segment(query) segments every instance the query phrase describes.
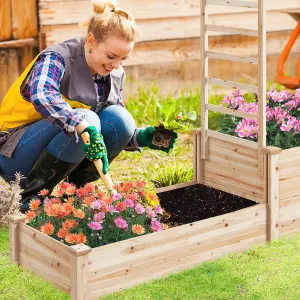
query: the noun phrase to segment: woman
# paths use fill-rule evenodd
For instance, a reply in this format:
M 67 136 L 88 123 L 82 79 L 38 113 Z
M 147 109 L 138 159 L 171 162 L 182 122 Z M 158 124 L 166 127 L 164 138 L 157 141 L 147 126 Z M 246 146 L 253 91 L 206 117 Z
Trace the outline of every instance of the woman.
M 92 161 L 100 158 L 103 163 L 103 172 L 107 174 L 109 163 L 123 150 L 139 150 L 143 147 L 158 149 L 151 143 L 155 128 L 150 127 L 137 129 L 132 115 L 125 109 L 122 100 L 122 90 L 126 77 L 121 63 L 132 53 L 137 37 L 137 29 L 133 18 L 125 11 L 117 10 L 112 3 L 94 6 L 95 15 L 89 21 L 86 38 L 74 38 L 49 47 L 39 54 L 12 86 L 5 96 L 0 107 L 0 175 L 7 181 L 12 180 L 17 171 L 26 177 L 21 184 L 23 188 L 21 210 L 26 211 L 29 202 L 40 190 L 45 188 L 51 191 L 65 176 L 79 187 L 100 177 Z M 90 146 L 85 145 L 80 136 L 84 131 L 90 134 Z M 174 139 L 169 149 L 164 150 L 168 152 L 173 147 Z

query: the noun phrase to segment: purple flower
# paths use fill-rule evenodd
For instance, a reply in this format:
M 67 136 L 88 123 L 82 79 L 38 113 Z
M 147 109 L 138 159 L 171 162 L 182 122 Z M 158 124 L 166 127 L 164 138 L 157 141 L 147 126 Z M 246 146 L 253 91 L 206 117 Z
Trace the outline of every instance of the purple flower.
M 109 204 L 109 206 L 108 204 L 106 208 L 108 212 L 112 213 L 117 212 L 117 211 L 113 205 L 111 204 Z
M 93 230 L 101 230 L 103 228 L 101 224 L 99 222 L 93 221 L 89 223 L 88 222 L 88 227 Z

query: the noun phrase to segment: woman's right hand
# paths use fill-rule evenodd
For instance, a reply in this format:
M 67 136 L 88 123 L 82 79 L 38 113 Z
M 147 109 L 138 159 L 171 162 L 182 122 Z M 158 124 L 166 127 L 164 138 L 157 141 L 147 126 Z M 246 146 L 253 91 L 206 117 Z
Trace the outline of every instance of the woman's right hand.
M 87 132 L 89 134 L 90 138 L 90 143 L 88 144 L 83 143 L 82 147 L 86 155 L 87 159 L 91 160 L 92 161 L 96 160 L 101 159 L 103 164 L 103 172 L 105 175 L 108 171 L 109 164 L 108 160 L 107 151 L 103 138 L 102 134 L 99 133 L 95 126 L 87 126 L 81 133 Z

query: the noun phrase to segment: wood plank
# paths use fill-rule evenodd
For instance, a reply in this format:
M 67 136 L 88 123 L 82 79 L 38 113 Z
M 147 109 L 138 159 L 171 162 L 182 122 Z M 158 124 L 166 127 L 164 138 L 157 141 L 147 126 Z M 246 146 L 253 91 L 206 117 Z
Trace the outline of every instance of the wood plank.
M 146 272 L 145 271 L 141 272 L 135 276 L 131 273 L 126 276 L 126 280 L 118 280 L 118 286 L 116 287 L 113 283 L 104 287 L 100 289 L 95 289 L 90 293 L 90 297 L 94 298 L 105 295 L 111 293 L 116 290 L 119 290 L 130 287 L 143 282 L 147 280 L 159 278 L 166 275 L 170 272 L 177 272 L 182 270 L 191 268 L 205 261 L 214 260 L 218 258 L 228 254 L 234 252 L 244 251 L 252 247 L 257 245 L 264 244 L 266 237 L 265 235 L 261 235 L 255 237 L 249 238 L 233 244 L 204 252 L 200 255 L 198 254 L 176 260 L 176 262 L 173 261 L 160 265 L 160 268 L 151 269 Z
M 253 57 L 240 56 L 236 56 L 227 54 L 210 51 L 206 51 L 205 56 L 206 54 L 206 57 L 213 59 L 225 60 L 242 63 L 257 64 L 258 64 L 258 62 L 257 58 Z
M 216 105 L 211 104 L 207 104 L 206 107 L 208 110 L 225 114 L 238 117 L 245 118 L 252 120 L 257 120 L 258 118 L 257 114 L 250 114 L 250 113 L 232 109 Z
M 257 8 L 258 6 L 257 2 L 235 0 L 207 0 L 207 5 L 214 5 L 225 6 L 242 7 L 253 8 Z
M 194 181 L 182 183 L 168 186 L 164 187 L 157 188 L 155 189 L 156 193 L 162 193 L 168 191 L 175 190 L 173 189 L 178 189 L 193 185 L 197 184 L 197 182 L 195 179 Z
M 200 2 L 196 0 L 185 0 L 181 1 L 171 0 L 166 3 L 159 0 L 152 0 L 150 7 L 148 0 L 132 1 L 134 0 L 119 0 L 118 4 L 121 8 L 125 8 L 136 20 L 141 19 L 166 18 L 171 17 L 180 17 L 199 16 L 200 6 Z M 39 3 L 39 12 L 41 23 L 42 25 L 46 25 L 78 23 L 89 19 L 93 12 L 90 0 L 59 1 L 55 0 L 41 0 Z M 256 10 L 254 9 L 216 6 L 207 6 L 208 15 L 233 14 L 238 14 L 252 12 Z M 286 3 L 280 2 L 275 3 L 271 0 L 266 0 L 266 6 L 268 11 L 276 11 L 284 9 L 290 9 L 299 8 L 298 0 L 290 0 Z M 68 14 L 68 18 L 64 17 Z
M 267 188 L 268 194 L 268 240 L 271 241 L 275 239 L 278 239 L 280 234 L 279 229 L 280 216 L 279 215 L 280 192 L 279 185 L 279 154 L 271 155 L 273 154 L 268 154 L 268 180 L 267 185 L 268 183 L 268 190 Z
M 0 30 L 0 41 L 6 40 L 10 39 L 12 34 L 12 30 L 11 9 L 10 0 L 0 0 L 0 25 L 1 23 Z
M 14 39 L 20 39 L 29 38 L 37 36 L 38 32 L 37 17 L 37 2 L 34 0 L 27 0 L 25 6 L 23 0 L 11 0 L 12 12 L 13 10 L 12 19 L 12 31 Z
M 20 75 L 20 66 L 19 61 L 20 61 L 17 49 L 10 49 L 8 52 L 8 71 L 9 69 L 8 76 L 8 87 L 10 87 Z
M 207 83 L 210 84 L 221 86 L 229 87 L 233 89 L 237 89 L 237 88 L 241 90 L 256 93 L 258 92 L 258 87 L 253 85 L 245 84 L 229 81 L 213 78 L 206 78 Z
M 235 34 L 251 36 L 258 36 L 258 31 L 256 30 L 252 30 L 240 28 L 229 27 L 225 26 L 207 25 L 206 26 L 206 30 L 209 31 L 214 31 L 216 32 L 230 34 L 230 35 Z
M 0 79 L 1 77 L 0 84 L 0 105 L 9 87 L 9 78 L 8 73 L 9 75 L 8 64 L 8 52 L 6 51 L 0 51 Z
M 11 41 L 0 42 L 0 49 L 15 48 L 21 48 L 26 46 L 30 46 L 35 47 L 38 45 L 37 40 L 33 38 L 28 38 L 28 39 L 10 40 Z
M 140 41 L 148 41 L 172 39 L 178 39 L 200 37 L 200 16 L 194 16 L 192 17 L 164 18 L 158 19 L 147 19 L 137 20 L 137 24 L 141 33 Z M 68 39 L 75 36 L 84 34 L 84 29 L 75 24 L 68 24 L 64 25 L 60 24 L 54 25 L 41 25 L 41 32 L 46 34 L 46 46 L 51 45 Z M 210 25 L 227 26 L 238 27 L 248 29 L 257 29 L 257 14 L 253 13 L 247 13 L 249 14 L 235 15 L 227 15 L 225 16 L 219 15 L 209 18 Z M 270 12 L 268 18 L 267 31 L 272 32 L 289 30 L 293 30 L 296 24 L 294 20 L 286 14 L 275 12 Z M 221 35 L 218 33 L 213 33 L 216 35 Z

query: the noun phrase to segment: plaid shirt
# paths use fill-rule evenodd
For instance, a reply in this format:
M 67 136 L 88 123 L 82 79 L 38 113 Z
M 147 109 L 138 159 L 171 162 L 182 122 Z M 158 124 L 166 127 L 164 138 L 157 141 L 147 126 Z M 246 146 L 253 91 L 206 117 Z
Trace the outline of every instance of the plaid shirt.
M 44 52 L 39 57 L 35 63 L 33 68 L 21 92 L 24 98 L 31 102 L 35 106 L 36 111 L 40 113 L 42 117 L 46 119 L 53 124 L 63 129 L 66 134 L 74 133 L 77 139 L 78 137 L 75 127 L 84 120 L 84 113 L 72 109 L 68 103 L 64 101 L 59 91 L 61 82 L 63 78 L 65 70 L 65 65 L 63 57 L 59 54 L 54 52 Z M 110 89 L 109 82 L 103 77 L 96 73 L 93 77 L 95 85 L 96 85 L 99 97 L 102 101 L 106 101 L 108 97 Z M 136 129 L 129 146 L 125 150 L 139 150 L 136 139 L 139 130 Z M 122 100 L 122 94 L 123 88 L 121 91 L 117 104 L 124 107 L 124 104 Z

